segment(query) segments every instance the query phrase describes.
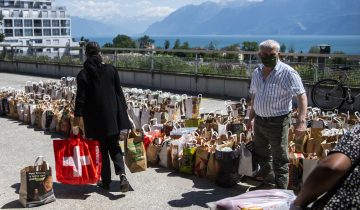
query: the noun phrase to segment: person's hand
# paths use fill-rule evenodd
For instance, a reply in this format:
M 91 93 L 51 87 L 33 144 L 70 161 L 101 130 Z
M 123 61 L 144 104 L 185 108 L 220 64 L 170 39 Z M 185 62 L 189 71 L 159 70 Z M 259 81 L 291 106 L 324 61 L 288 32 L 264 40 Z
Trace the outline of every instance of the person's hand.
M 251 119 L 253 120 L 248 120 L 246 124 L 246 130 L 249 131 L 253 130 L 253 121 L 255 120 Z
M 79 133 L 79 129 L 80 131 L 79 126 L 72 126 L 72 132 L 74 135 L 78 135 Z
M 79 126 L 80 122 L 80 117 L 74 117 L 73 124 L 74 127 Z
M 306 120 L 297 120 L 296 124 L 294 126 L 294 130 L 295 138 L 299 139 L 300 138 L 304 136 L 305 135 L 306 127 Z

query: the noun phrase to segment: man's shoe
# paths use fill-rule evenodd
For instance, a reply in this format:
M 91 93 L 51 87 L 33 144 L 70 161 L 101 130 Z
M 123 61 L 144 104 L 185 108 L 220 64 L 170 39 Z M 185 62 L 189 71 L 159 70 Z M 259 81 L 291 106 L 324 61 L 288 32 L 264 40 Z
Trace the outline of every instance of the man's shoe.
M 258 186 L 249 188 L 249 191 L 262 190 L 276 189 L 275 188 L 275 186 L 270 184 L 264 183 L 263 183 Z
M 123 192 L 128 192 L 129 190 L 129 186 L 130 186 L 128 181 L 125 175 L 120 175 L 120 191 Z
M 97 186 L 105 190 L 109 190 L 110 188 L 110 184 L 108 183 L 104 183 L 101 181 L 100 180 L 97 184 Z

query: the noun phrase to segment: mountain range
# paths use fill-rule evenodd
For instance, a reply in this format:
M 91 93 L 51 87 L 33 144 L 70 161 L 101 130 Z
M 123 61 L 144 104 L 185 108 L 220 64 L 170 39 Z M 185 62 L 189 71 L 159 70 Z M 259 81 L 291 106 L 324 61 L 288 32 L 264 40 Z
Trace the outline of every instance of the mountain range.
M 162 20 L 152 24 L 144 33 L 148 35 L 233 35 L 242 34 L 265 35 L 351 35 L 360 35 L 360 5 L 358 0 L 266 0 L 252 1 L 239 0 L 226 3 L 205 2 L 199 5 L 188 5 L 178 9 Z

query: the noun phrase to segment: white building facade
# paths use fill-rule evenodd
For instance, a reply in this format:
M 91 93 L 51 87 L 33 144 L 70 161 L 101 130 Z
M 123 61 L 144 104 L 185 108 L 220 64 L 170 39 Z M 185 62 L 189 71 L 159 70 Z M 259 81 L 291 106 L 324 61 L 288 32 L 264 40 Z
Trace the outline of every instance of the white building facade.
M 0 0 L 0 13 L 3 18 L 2 24 L 0 26 L 0 33 L 5 34 L 5 40 L 2 44 L 13 46 L 27 46 L 21 49 L 21 51 L 30 47 L 36 47 L 36 52 L 59 53 L 63 54 L 66 49 L 64 48 L 56 48 L 65 46 L 72 47 L 79 46 L 78 42 L 74 42 L 71 36 L 71 21 L 70 17 L 66 12 L 66 8 L 61 6 L 57 7 L 53 6 L 55 0 Z M 47 46 L 47 48 L 43 48 L 40 46 Z

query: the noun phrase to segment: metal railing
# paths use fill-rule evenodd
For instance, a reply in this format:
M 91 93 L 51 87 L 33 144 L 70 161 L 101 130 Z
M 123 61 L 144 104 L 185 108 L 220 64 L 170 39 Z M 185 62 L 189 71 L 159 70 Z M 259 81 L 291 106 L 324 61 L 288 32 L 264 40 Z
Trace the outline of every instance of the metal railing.
M 256 52 L 239 51 L 203 50 L 175 50 L 153 49 L 121 48 L 102 48 L 102 56 L 105 63 L 110 63 L 120 69 L 159 72 L 168 72 L 182 74 L 190 74 L 216 76 L 243 78 L 249 78 L 254 70 L 260 63 Z M 281 53 L 281 60 L 296 69 L 305 83 L 313 84 L 321 79 L 328 78 L 337 79 L 342 72 L 337 68 L 340 66 L 348 66 L 352 68 L 348 73 L 350 76 L 350 85 L 360 87 L 360 55 L 330 54 L 311 54 L 289 53 Z M 80 47 L 65 47 L 53 46 L 8 46 L 6 49 L 0 46 L 1 59 L 13 61 L 21 61 L 42 63 L 70 65 L 77 65 L 81 66 L 85 59 L 84 48 Z

